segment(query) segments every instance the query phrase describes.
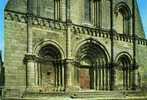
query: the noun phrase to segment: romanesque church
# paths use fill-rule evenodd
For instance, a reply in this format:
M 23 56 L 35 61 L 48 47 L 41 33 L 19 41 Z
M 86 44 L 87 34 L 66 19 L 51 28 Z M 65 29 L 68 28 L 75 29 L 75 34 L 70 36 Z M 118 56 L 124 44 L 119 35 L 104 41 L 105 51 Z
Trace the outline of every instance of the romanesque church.
M 147 89 L 147 44 L 137 3 L 137 0 L 8 0 L 5 10 L 5 34 L 4 32 L 5 40 L 5 47 L 3 69 L 3 82 L 1 90 L 1 98 L 8 100 L 8 99 L 21 100 L 65 100 L 78 99 L 82 100 L 101 99 L 118 99 L 145 98 Z

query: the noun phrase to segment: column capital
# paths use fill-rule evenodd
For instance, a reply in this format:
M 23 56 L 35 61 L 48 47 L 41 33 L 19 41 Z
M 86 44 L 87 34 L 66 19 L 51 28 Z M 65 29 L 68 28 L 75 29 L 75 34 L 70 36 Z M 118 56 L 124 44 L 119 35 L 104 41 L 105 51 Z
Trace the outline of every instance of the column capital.
M 63 60 L 67 63 L 71 63 L 75 62 L 74 59 L 68 58 L 70 59 L 65 59 Z
M 28 53 L 26 55 L 25 53 L 24 59 L 24 63 L 31 61 L 34 61 L 36 59 L 36 55 L 35 55 Z
M 132 70 L 135 70 L 139 68 L 139 65 L 137 64 L 131 64 Z

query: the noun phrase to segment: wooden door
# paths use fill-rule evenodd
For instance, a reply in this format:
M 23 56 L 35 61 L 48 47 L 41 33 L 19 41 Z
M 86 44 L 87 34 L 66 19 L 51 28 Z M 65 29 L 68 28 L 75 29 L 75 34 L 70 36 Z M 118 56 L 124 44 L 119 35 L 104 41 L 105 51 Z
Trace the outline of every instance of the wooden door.
M 89 68 L 83 68 L 81 69 L 80 70 L 80 85 L 81 89 L 90 89 L 90 77 Z

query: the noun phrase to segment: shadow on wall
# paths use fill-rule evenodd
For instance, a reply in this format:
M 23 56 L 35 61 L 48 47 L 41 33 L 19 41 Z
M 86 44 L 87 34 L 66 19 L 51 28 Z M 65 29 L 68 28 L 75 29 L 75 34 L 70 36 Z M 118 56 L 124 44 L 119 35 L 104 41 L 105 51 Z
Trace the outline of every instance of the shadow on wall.
M 2 91 L 4 84 L 4 79 L 5 81 L 4 76 L 4 68 L 2 58 L 2 54 L 0 50 L 0 97 L 2 95 Z

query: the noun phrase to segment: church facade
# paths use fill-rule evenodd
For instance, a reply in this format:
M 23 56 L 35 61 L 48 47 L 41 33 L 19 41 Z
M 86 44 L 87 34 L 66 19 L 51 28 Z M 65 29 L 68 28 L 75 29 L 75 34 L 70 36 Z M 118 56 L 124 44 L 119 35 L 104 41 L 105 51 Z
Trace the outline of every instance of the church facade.
M 99 98 L 99 97 L 107 99 L 112 98 L 127 98 L 136 96 L 137 97 L 144 97 L 147 86 L 146 65 L 147 67 L 147 40 L 145 40 L 145 36 L 136 0 L 9 0 L 5 10 L 5 44 L 4 65 L 5 71 L 4 75 L 5 83 L 2 93 L 2 97 L 7 99 L 10 98 L 24 99 L 29 98 L 41 100 L 46 96 L 46 99 L 59 97 L 60 98 L 66 98 L 70 99 L 79 98 Z

